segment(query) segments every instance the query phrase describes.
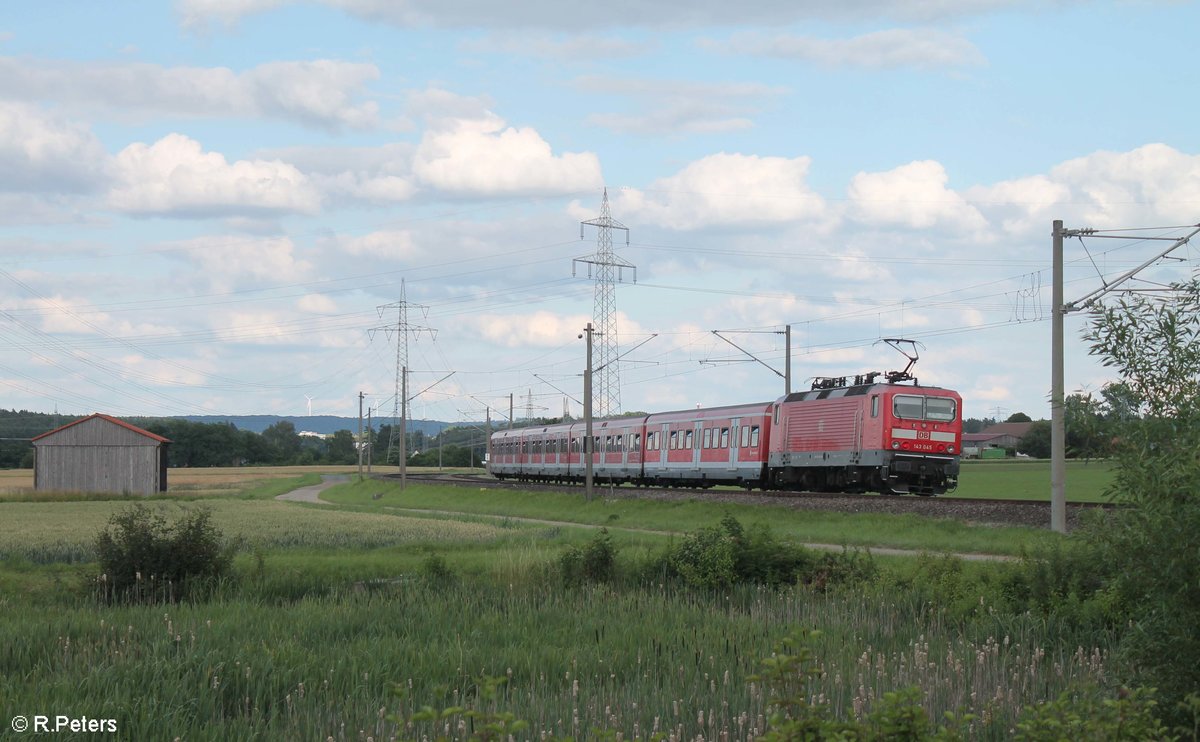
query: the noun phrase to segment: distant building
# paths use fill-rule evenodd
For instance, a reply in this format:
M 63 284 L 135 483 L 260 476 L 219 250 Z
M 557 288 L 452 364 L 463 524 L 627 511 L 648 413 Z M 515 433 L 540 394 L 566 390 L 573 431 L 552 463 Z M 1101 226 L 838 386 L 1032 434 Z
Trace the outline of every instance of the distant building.
M 167 448 L 169 440 L 113 417 L 98 413 L 35 437 L 32 441 L 35 451 L 35 489 L 43 490 L 150 494 L 167 490 Z
M 1028 433 L 1033 423 L 1000 423 L 992 425 L 977 433 L 962 435 L 963 454 L 968 457 L 979 456 L 982 450 L 990 448 L 1003 449 L 1016 448 L 1021 438 Z

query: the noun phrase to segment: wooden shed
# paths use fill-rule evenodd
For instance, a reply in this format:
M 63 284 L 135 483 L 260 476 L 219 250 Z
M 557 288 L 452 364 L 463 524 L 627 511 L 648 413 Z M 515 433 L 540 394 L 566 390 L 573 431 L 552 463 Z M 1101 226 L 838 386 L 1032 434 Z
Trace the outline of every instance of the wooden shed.
M 113 417 L 97 413 L 35 437 L 32 441 L 35 451 L 35 489 L 43 490 L 150 494 L 167 490 L 167 448 L 169 440 Z

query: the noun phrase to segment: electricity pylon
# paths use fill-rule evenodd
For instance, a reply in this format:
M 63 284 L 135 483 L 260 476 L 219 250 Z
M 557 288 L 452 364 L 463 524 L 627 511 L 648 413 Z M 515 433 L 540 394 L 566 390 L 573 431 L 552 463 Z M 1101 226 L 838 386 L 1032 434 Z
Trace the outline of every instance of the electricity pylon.
M 581 222 L 581 241 L 584 235 L 584 225 L 598 227 L 597 250 L 593 255 L 576 258 L 571 262 L 574 276 L 577 262 L 588 265 L 588 278 L 595 278 L 594 309 L 595 334 L 600 338 L 595 348 L 597 375 L 599 379 L 593 400 L 595 417 L 603 417 L 618 414 L 621 409 L 619 368 L 617 362 L 619 348 L 616 316 L 615 285 L 622 280 L 624 268 L 631 269 L 636 283 L 636 266 L 614 254 L 612 243 L 612 232 L 615 228 L 626 232 L 626 244 L 629 244 L 629 230 L 624 224 L 612 218 L 605 187 L 600 217 Z

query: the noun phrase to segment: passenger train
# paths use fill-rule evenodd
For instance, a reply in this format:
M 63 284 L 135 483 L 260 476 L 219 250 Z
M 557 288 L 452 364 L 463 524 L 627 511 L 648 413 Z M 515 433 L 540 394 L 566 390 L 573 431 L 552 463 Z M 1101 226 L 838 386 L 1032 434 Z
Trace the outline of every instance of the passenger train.
M 593 477 L 595 482 L 700 487 L 735 485 L 750 488 L 936 495 L 956 488 L 962 436 L 961 395 L 950 389 L 919 385 L 909 372 L 916 357 L 904 371 L 814 380 L 813 388 L 766 402 L 593 420 Z M 583 481 L 586 472 L 584 420 L 500 431 L 491 436 L 488 471 L 497 478 L 563 483 Z

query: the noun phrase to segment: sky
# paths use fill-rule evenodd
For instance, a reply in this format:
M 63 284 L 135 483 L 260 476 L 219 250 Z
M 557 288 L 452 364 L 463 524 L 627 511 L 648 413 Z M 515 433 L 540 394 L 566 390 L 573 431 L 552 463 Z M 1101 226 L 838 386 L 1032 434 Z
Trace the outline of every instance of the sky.
M 586 346 L 578 336 L 594 317 L 595 285 L 580 259 L 595 255 L 601 233 L 593 225 L 607 193 L 616 255 L 630 265 L 615 291 L 620 409 L 651 411 L 763 401 L 783 394 L 784 326 L 791 326 L 793 391 L 807 389 L 813 378 L 902 369 L 907 361 L 881 340 L 900 336 L 919 342 L 919 382 L 959 390 L 967 417 L 1049 416 L 1052 223 L 1120 232 L 1066 241 L 1065 299 L 1075 301 L 1150 258 L 1200 220 L 1200 147 L 1196 117 L 1200 70 L 1187 34 L 1200 25 L 1196 4 L 1164 1 L 864 0 L 835 4 L 810 0 L 483 3 L 476 0 L 178 0 L 173 3 L 81 3 L 50 0 L 0 22 L 0 408 L 138 416 L 219 414 L 358 415 L 360 394 L 375 418 L 390 417 L 396 406 L 397 359 L 407 361 L 410 416 L 454 422 L 514 417 L 580 415 Z M 1098 392 L 1113 374 L 1087 353 L 1085 313 L 1066 322 L 1066 391 Z M 1200 238 L 1124 285 L 1145 290 L 1192 274 Z

